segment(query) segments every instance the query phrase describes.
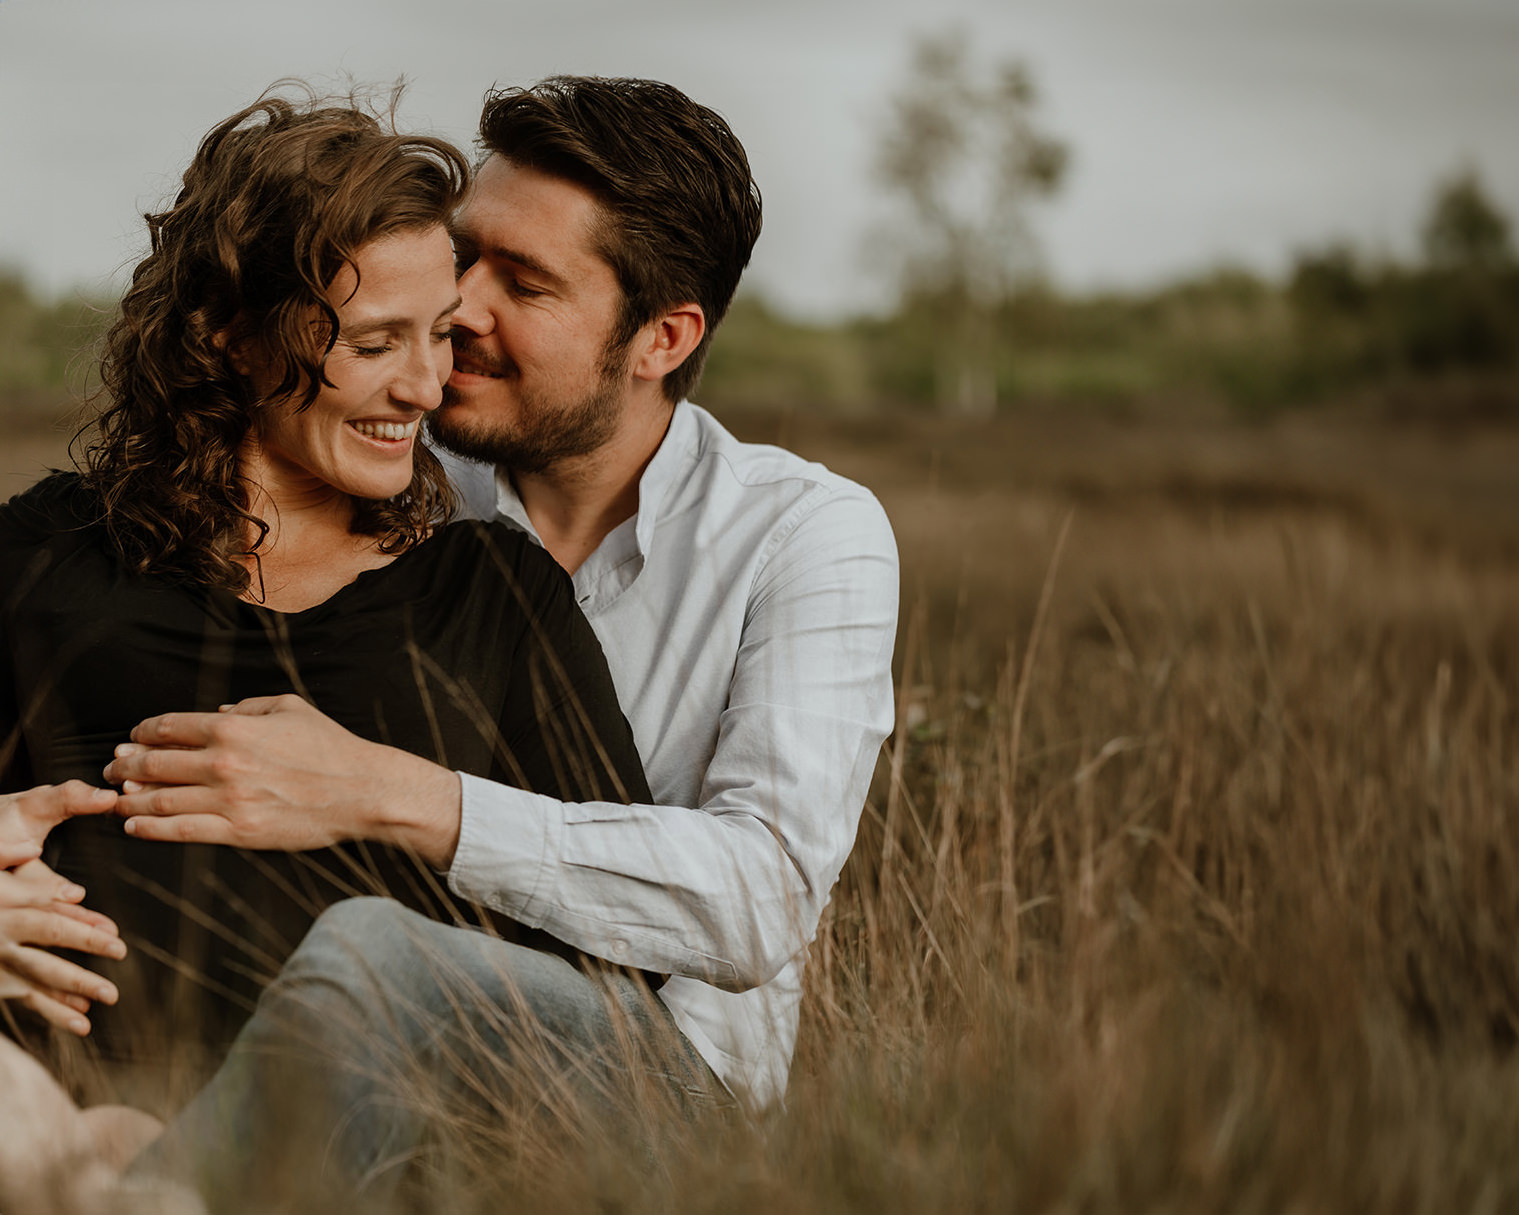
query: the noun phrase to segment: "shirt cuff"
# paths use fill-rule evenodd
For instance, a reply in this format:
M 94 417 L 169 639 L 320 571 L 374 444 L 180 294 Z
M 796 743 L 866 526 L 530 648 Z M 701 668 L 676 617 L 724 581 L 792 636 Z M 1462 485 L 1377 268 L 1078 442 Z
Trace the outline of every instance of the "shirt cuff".
M 461 814 L 459 842 L 448 875 L 448 884 L 459 897 L 479 903 L 531 925 L 539 919 L 549 893 L 539 885 L 552 870 L 548 859 L 557 854 L 562 818 L 562 804 L 556 800 L 461 772 Z

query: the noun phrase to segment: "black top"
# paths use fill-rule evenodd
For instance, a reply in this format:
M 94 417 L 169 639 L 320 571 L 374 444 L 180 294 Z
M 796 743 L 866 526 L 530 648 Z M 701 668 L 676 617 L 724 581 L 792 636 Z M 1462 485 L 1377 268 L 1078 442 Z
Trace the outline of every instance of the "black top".
M 354 734 L 405 749 L 455 769 L 569 800 L 651 800 L 598 640 L 576 606 L 566 573 L 523 533 L 499 523 L 454 522 L 382 568 L 365 572 L 320 605 L 295 613 L 270 612 L 222 590 L 182 586 L 125 571 L 109 550 L 91 501 L 75 474 L 55 474 L 0 508 L 0 792 L 79 778 L 98 785 L 114 748 L 141 719 L 166 711 L 208 710 L 243 698 L 297 692 Z M 134 1005 L 186 1001 L 203 1017 L 207 992 L 220 993 L 215 1019 L 232 1025 L 303 934 L 316 910 L 346 894 L 385 891 L 435 915 L 482 923 L 482 912 L 450 907 L 441 879 L 392 850 L 364 844 L 295 855 L 145 842 L 126 837 L 116 818 L 87 818 L 62 825 L 49 841 L 49 862 L 89 890 L 89 903 L 117 919 L 139 959 L 159 958 L 140 989 L 130 969 L 89 962 L 124 984 L 120 1021 Z M 484 916 L 489 928 L 521 937 L 526 931 L 499 916 Z M 97 1009 L 96 1025 L 108 1029 L 113 1010 Z

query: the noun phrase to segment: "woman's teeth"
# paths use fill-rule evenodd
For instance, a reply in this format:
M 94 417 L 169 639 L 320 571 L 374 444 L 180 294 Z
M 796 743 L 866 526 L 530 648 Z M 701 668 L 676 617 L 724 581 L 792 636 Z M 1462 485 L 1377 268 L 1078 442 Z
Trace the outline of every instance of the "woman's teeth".
M 361 434 L 373 438 L 397 441 L 409 438 L 416 422 L 403 423 L 355 421 L 349 424 Z

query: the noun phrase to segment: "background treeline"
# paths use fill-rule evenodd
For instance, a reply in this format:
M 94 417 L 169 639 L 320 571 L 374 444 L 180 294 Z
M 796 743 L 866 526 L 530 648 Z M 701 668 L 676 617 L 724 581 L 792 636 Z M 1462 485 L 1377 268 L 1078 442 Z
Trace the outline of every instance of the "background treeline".
M 1200 409 L 1259 415 L 1285 407 L 1353 404 L 1385 412 L 1453 419 L 1519 419 L 1519 272 L 1506 217 L 1469 173 L 1437 186 L 1423 224 L 1421 256 L 1399 261 L 1341 242 L 1303 253 L 1281 281 L 1230 266 L 1148 291 L 1066 295 L 1045 283 L 1028 282 L 967 318 L 967 301 L 955 286 L 908 288 L 888 315 L 812 324 L 789 318 L 752 293 L 737 299 L 713 349 L 700 396 L 718 408 L 955 411 L 958 402 L 942 390 L 956 377 L 945 361 L 982 361 L 994 410 L 1068 406 L 1161 417 Z M 54 425 L 88 392 L 101 336 L 114 314 L 109 300 L 43 299 L 17 274 L 0 271 L 0 413 L 10 425 Z M 946 338 L 945 316 L 984 331 L 988 339 L 971 351 Z
M 90 388 L 101 338 L 114 315 L 114 303 L 106 300 L 87 300 L 76 293 L 51 301 L 34 292 L 18 273 L 0 270 L 0 417 L 10 429 L 33 429 L 56 424 L 73 412 Z
M 1301 253 L 1285 278 L 1273 281 L 1244 269 L 1227 267 L 1148 291 L 1066 295 L 1045 284 L 1026 285 L 986 311 L 997 409 L 1066 404 L 1160 414 L 1196 406 L 1259 414 L 1288 406 L 1358 402 L 1394 412 L 1519 418 L 1519 275 L 1505 215 L 1490 201 L 1476 176 L 1464 173 L 1436 187 L 1423 228 L 1421 256 L 1400 261 L 1341 242 Z M 885 317 L 806 325 L 787 318 L 753 295 L 738 300 L 713 350 L 702 395 L 716 404 L 861 410 L 881 406 L 925 410 L 943 407 L 943 314 L 965 303 L 924 289 L 905 293 L 899 308 Z

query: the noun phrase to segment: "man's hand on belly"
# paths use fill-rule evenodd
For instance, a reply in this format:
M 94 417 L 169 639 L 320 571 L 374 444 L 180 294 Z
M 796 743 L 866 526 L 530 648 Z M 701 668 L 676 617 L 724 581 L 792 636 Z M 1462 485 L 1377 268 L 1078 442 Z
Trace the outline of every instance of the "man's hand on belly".
M 127 833 L 149 840 L 222 844 L 255 849 L 303 851 L 353 839 L 369 839 L 404 847 L 437 870 L 449 867 L 458 841 L 461 795 L 458 774 L 414 755 L 359 738 L 294 695 L 245 700 L 218 713 L 170 713 L 140 722 L 104 771 L 106 780 L 123 787 L 116 811 L 126 818 Z

